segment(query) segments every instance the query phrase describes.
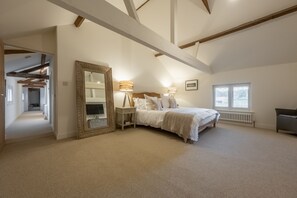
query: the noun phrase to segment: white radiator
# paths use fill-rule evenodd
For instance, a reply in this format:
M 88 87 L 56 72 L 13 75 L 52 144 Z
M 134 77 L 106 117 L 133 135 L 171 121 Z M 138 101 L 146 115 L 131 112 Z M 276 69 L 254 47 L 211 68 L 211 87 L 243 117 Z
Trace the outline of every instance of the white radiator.
M 224 121 L 237 122 L 249 124 L 252 124 L 254 128 L 255 126 L 254 113 L 252 112 L 245 112 L 233 111 L 229 111 L 219 110 L 220 116 L 220 120 Z

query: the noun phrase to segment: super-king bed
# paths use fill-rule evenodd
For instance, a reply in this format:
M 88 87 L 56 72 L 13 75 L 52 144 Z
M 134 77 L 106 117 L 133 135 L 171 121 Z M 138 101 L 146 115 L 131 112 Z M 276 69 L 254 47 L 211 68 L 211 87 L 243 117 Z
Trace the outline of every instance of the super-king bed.
M 198 134 L 208 127 L 215 127 L 217 122 L 219 118 L 219 113 L 215 110 L 211 109 L 199 108 L 192 108 L 178 107 L 175 100 L 173 96 L 164 96 L 160 94 L 151 92 L 144 92 L 140 93 L 132 93 L 133 105 L 137 108 L 136 115 L 137 121 L 137 125 L 141 125 L 154 127 L 174 133 L 183 138 L 185 142 L 192 143 L 197 142 L 199 137 Z

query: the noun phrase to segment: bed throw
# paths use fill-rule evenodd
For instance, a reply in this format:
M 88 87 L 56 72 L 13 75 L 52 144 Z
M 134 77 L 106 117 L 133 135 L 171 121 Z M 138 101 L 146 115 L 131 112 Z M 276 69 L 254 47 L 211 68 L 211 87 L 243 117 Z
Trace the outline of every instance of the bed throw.
M 196 108 L 185 108 L 181 109 L 177 109 L 173 111 L 170 111 L 165 114 L 163 122 L 161 128 L 164 130 L 176 133 L 178 135 L 183 138 L 185 142 L 189 139 L 193 140 L 194 141 L 198 141 L 198 132 L 199 124 L 202 119 L 205 119 L 211 115 L 210 113 L 216 113 L 216 112 L 210 109 Z

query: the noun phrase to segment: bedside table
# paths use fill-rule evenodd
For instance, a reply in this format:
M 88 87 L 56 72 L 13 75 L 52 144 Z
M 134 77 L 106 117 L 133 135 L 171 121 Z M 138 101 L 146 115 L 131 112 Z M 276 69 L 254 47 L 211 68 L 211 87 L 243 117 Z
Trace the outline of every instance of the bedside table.
M 116 124 L 120 126 L 122 126 L 121 127 L 123 131 L 125 126 L 129 126 L 134 125 L 134 128 L 136 128 L 136 108 L 134 107 L 116 107 Z

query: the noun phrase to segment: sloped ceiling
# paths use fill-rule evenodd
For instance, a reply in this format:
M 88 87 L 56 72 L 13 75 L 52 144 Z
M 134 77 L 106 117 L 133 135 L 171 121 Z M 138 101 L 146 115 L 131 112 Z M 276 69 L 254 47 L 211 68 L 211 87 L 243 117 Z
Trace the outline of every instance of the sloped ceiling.
M 297 62 L 297 16 L 296 12 L 251 28 L 208 42 L 200 44 L 197 58 L 210 65 L 214 72 L 220 72 L 230 70 L 252 67 L 270 65 L 293 62 Z M 177 9 L 177 39 L 179 45 L 199 39 L 239 25 L 246 22 L 253 20 L 297 4 L 297 0 L 208 0 L 212 14 L 208 13 L 201 0 L 178 0 Z M 0 10 L 0 37 L 4 38 L 12 38 L 16 36 L 39 30 L 48 28 L 59 25 L 72 24 L 77 16 L 45 0 L 2 0 Z M 170 0 L 151 0 L 137 12 L 141 23 L 159 34 L 166 39 L 170 41 Z M 193 69 L 185 65 L 176 62 L 164 56 L 158 58 L 170 72 L 184 75 L 193 74 Z M 126 13 L 127 13 L 122 0 L 106 0 Z M 136 7 L 142 4 L 145 0 L 134 0 Z M 193 48 L 188 48 L 184 50 L 191 54 L 195 51 Z M 178 72 L 178 69 L 183 70 L 183 72 Z
M 297 62 L 297 37 L 295 36 L 297 32 L 297 12 L 281 17 L 239 32 L 204 43 L 200 44 L 197 57 L 202 61 L 211 66 L 214 73 L 225 71 L 260 66 L 273 65 L 286 63 Z M 270 14 L 287 8 L 297 4 L 297 0 L 284 0 L 280 1 L 276 0 L 209 0 L 209 4 L 211 9 L 211 14 L 209 14 L 200 0 L 178 0 L 178 27 L 177 31 L 178 43 L 180 45 L 203 38 Z M 150 1 L 139 13 L 140 21 L 168 40 L 170 39 L 170 9 L 169 11 L 170 0 Z M 165 66 L 170 73 L 177 78 L 182 78 L 186 76 L 196 75 L 200 71 L 196 71 L 173 60 L 164 56 L 157 57 Z M 185 49 L 187 52 L 194 55 L 194 47 Z M 155 15 L 149 15 L 153 9 Z

